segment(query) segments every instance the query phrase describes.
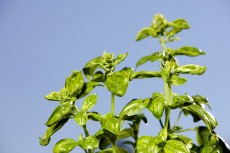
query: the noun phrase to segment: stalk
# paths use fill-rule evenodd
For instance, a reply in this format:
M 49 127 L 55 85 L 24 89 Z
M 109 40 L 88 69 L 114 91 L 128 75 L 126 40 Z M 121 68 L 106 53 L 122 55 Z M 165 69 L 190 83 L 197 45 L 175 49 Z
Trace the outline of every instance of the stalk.
M 167 106 L 171 104 L 171 96 L 172 92 L 171 85 L 170 85 L 166 83 L 164 83 L 164 91 L 166 102 L 165 115 L 166 115 L 165 119 L 164 128 L 170 129 L 169 121 L 170 119 L 170 108 Z
M 115 96 L 112 92 L 111 94 L 111 112 L 114 116 L 115 108 Z
M 83 127 L 86 138 L 87 137 L 89 136 L 89 133 L 86 125 L 83 126 Z M 88 148 L 88 153 L 93 153 L 93 150 L 89 149 Z M 86 153 L 86 150 L 85 151 Z

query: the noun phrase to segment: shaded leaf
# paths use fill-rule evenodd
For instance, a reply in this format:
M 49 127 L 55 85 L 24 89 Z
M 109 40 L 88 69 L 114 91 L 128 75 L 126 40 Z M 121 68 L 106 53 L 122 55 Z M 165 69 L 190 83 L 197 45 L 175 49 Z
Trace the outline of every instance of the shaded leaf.
M 153 99 L 151 100 L 147 106 L 147 110 L 148 108 L 156 118 L 159 119 L 162 117 L 165 106 L 165 101 L 163 95 L 160 93 L 154 92 L 152 96 Z
M 148 78 L 159 77 L 160 79 L 161 75 L 161 72 L 147 71 L 137 71 L 139 72 L 134 72 L 131 77 L 131 79 L 139 79 Z
M 190 106 L 182 107 L 185 109 L 193 113 L 197 116 L 203 120 L 209 130 L 212 131 L 218 124 L 216 120 L 212 114 L 211 114 L 200 106 L 198 105 L 188 105 Z
M 75 140 L 68 138 L 67 139 L 63 139 L 57 142 L 54 147 L 53 149 L 53 153 L 68 153 L 76 147 L 77 143 Z
M 87 95 L 97 86 L 104 86 L 97 82 L 86 82 L 88 83 L 84 83 L 84 85 L 81 91 L 77 96 L 77 98 L 81 98 Z
M 95 70 L 98 68 L 103 68 L 103 63 L 104 65 L 105 61 L 103 57 L 97 57 L 93 59 L 86 64 L 83 69 L 83 72 L 87 79 L 91 80 L 92 78 L 93 80 L 93 75 Z
M 88 115 L 88 119 L 90 119 L 96 121 L 101 121 L 103 119 L 102 115 L 96 112 L 89 112 Z

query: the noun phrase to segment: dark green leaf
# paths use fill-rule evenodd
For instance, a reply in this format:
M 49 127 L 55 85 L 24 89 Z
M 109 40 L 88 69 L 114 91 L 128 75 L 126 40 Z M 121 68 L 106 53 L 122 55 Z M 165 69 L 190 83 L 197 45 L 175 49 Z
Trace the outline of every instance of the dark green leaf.
M 82 145 L 80 146 L 84 149 L 95 149 L 99 147 L 99 143 L 96 137 L 91 135 L 91 136 L 86 137 L 83 141 Z
M 57 106 L 46 123 L 46 124 L 49 128 L 51 126 L 60 120 L 64 118 L 66 118 L 72 115 L 73 115 L 72 107 L 71 106 L 67 107 L 61 106 Z
M 150 78 L 157 77 L 161 77 L 161 73 L 160 72 L 148 71 L 140 71 L 138 72 L 134 72 L 131 77 L 131 79 L 137 79 Z
M 116 57 L 115 62 L 115 66 L 122 62 L 128 55 L 128 53 L 124 53 L 126 54 L 120 54 Z
M 143 137 L 139 137 L 137 141 L 137 144 L 136 149 L 137 153 L 156 153 L 160 152 L 161 148 L 159 148 L 155 142 L 155 139 L 153 137 L 149 136 L 141 136 Z
M 200 75 L 201 75 L 206 71 L 206 67 L 205 66 L 201 66 L 193 64 L 187 64 L 189 65 L 179 66 L 175 71 L 175 72 L 185 74 Z
M 187 82 L 187 79 L 185 78 L 181 78 L 181 77 L 177 75 L 173 75 L 171 78 L 171 80 L 172 84 L 177 86 L 182 85 Z
M 47 129 L 45 133 L 43 138 L 40 138 L 40 145 L 45 146 L 49 144 L 50 138 L 53 134 L 59 130 L 69 119 L 70 118 L 65 118 L 61 120 L 49 127 Z
M 121 119 L 125 116 L 132 116 L 137 114 L 141 112 L 148 104 L 150 100 L 150 98 L 148 98 L 143 100 L 141 99 L 134 100 L 128 103 L 121 111 L 119 117 Z
M 81 72 L 79 71 L 73 71 L 71 76 L 67 77 L 65 83 L 65 87 L 69 92 L 71 97 L 76 97 L 78 93 L 79 94 L 80 93 L 82 88 L 83 88 L 84 84 L 84 80 Z
M 98 71 L 94 73 L 93 78 L 92 80 L 91 78 L 91 81 L 96 82 L 104 82 L 105 78 L 105 74 L 103 73 L 104 72 Z
M 212 131 L 218 124 L 216 120 L 212 114 L 211 114 L 200 106 L 198 105 L 190 105 L 183 108 L 193 113 L 197 116 L 203 120 L 209 130 Z
M 98 68 L 103 68 L 103 65 L 105 62 L 103 57 L 98 57 L 96 58 L 95 58 L 90 61 L 84 66 L 83 71 L 84 75 L 90 80 L 93 79 L 93 75 L 95 70 Z
M 136 68 L 141 65 L 149 61 L 153 62 L 162 58 L 163 56 L 162 57 L 162 52 L 156 52 L 152 54 L 147 56 L 142 57 L 136 64 Z
M 168 140 L 165 145 L 164 148 L 165 153 L 190 153 L 190 151 L 184 143 L 180 141 L 176 140 Z
M 98 112 L 89 112 L 88 115 L 88 119 L 90 119 L 96 121 L 101 121 L 103 119 L 102 115 L 97 113 Z
M 187 46 L 183 46 L 185 47 L 182 47 L 178 49 L 172 51 L 171 54 L 172 56 L 179 55 L 183 55 L 192 57 L 201 55 L 205 55 L 205 52 L 202 52 L 201 50 L 194 47 Z
M 146 28 L 141 29 L 138 33 L 136 37 L 136 41 L 138 41 L 145 38 L 149 36 L 156 37 L 157 35 L 155 30 L 149 27 L 144 27 Z
M 83 126 L 87 123 L 88 119 L 88 116 L 86 112 L 85 111 L 81 111 L 77 113 L 74 118 L 77 124 L 81 126 Z
M 82 92 L 78 94 L 77 97 L 77 98 L 81 98 L 87 95 L 97 86 L 102 86 L 100 83 L 96 82 L 86 82 L 88 83 L 84 83 L 84 85 L 81 91 Z
M 167 25 L 173 28 L 178 29 L 186 29 L 190 28 L 190 27 L 188 23 L 185 19 L 178 19 L 171 22 L 168 22 Z
M 147 106 L 147 110 L 148 108 L 156 118 L 159 119 L 162 117 L 165 106 L 165 101 L 163 95 L 160 93 L 154 92 L 152 98 L 153 96 L 153 100 L 151 100 Z
M 123 70 L 117 72 L 115 72 L 111 74 L 108 74 L 106 80 L 105 79 L 105 84 L 109 91 L 113 93 L 113 94 L 121 97 L 122 96 L 125 94 L 129 83 L 130 74 Z
M 54 147 L 53 149 L 53 153 L 68 153 L 76 147 L 77 143 L 75 140 L 68 138 L 67 139 L 63 139 L 57 142 Z
M 84 100 L 82 108 L 82 110 L 87 111 L 89 110 L 96 104 L 98 96 L 95 94 L 93 94 L 89 96 Z
M 126 149 L 122 148 L 117 147 L 119 148 L 116 149 L 116 153 L 128 153 L 128 151 Z M 111 148 L 104 150 L 96 152 L 99 153 L 114 153 L 112 148 Z
M 169 107 L 172 109 L 173 109 L 184 106 L 185 103 L 189 104 L 193 103 L 193 101 L 192 97 L 188 95 L 185 93 L 184 95 L 180 95 L 176 94 L 173 95 L 173 99 L 172 103 Z

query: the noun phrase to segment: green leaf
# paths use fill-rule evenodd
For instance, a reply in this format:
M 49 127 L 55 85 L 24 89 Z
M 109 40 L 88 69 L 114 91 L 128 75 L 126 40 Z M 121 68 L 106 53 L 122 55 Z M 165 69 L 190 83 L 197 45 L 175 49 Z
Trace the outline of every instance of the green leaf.
M 197 75 L 201 75 L 206 71 L 206 67 L 205 66 L 201 66 L 193 64 L 187 64 L 189 65 L 180 66 L 174 71 L 177 73 L 188 74 Z
M 187 82 L 187 79 L 185 78 L 183 78 L 177 75 L 172 75 L 171 80 L 172 84 L 177 86 L 182 85 Z
M 87 137 L 83 140 L 83 142 L 81 146 L 83 149 L 95 149 L 99 147 L 99 143 L 96 137 L 91 135 Z
M 159 132 L 158 137 L 154 138 L 157 139 L 155 140 L 157 143 L 163 142 L 163 141 L 166 141 L 167 138 L 168 136 L 168 131 L 167 131 L 167 128 L 164 128 Z M 157 141 L 156 140 L 157 140 Z
M 128 153 L 128 151 L 126 149 L 122 148 L 117 147 L 119 148 L 116 149 L 116 153 Z M 108 149 L 99 151 L 96 153 L 113 153 L 113 149 L 111 148 Z
M 62 99 L 59 94 L 58 92 L 52 92 L 46 96 L 44 97 L 48 100 L 55 101 L 61 101 Z
M 136 68 L 141 65 L 149 61 L 153 62 L 162 58 L 163 56 L 162 57 L 162 52 L 156 52 L 152 54 L 147 56 L 142 57 L 136 64 Z
M 77 98 L 81 98 L 87 95 L 97 86 L 104 86 L 97 82 L 86 82 L 88 83 L 84 83 L 84 85 L 81 91 L 77 96 Z
M 174 28 L 168 31 L 166 34 L 169 38 L 171 38 L 170 41 L 173 41 L 172 36 L 175 36 L 175 34 L 179 33 L 181 31 L 181 29 L 176 29 Z M 176 38 L 176 37 L 173 37 L 173 38 Z M 178 39 L 178 38 L 177 39 Z
M 116 135 L 118 135 L 120 130 L 120 126 L 121 122 L 111 114 L 106 114 L 102 120 L 101 123 L 102 128 L 107 130 L 111 132 Z
M 199 126 L 197 129 L 197 141 L 200 146 L 203 146 L 211 144 L 210 143 L 210 139 L 209 138 L 211 134 L 209 129 L 207 127 L 203 126 Z
M 188 95 L 185 93 L 184 95 L 180 95 L 176 94 L 173 95 L 173 99 L 172 103 L 169 107 L 172 109 L 173 109 L 184 106 L 185 103 L 188 103 L 186 104 L 191 103 L 189 104 L 193 103 L 193 101 L 192 97 Z
M 75 140 L 68 138 L 67 139 L 63 139 L 57 142 L 54 147 L 53 149 L 53 153 L 68 153 L 76 147 L 77 143 Z
M 159 153 L 161 149 L 162 148 L 159 148 L 155 142 L 155 139 L 153 137 L 149 136 L 142 136 L 138 138 L 136 148 L 137 153 Z
M 81 126 L 83 126 L 87 123 L 88 119 L 88 116 L 86 112 L 85 111 L 81 111 L 77 113 L 74 118 L 77 124 Z
M 178 19 L 176 20 L 175 20 L 171 22 L 167 22 L 167 25 L 173 28 L 178 29 L 189 29 L 190 27 L 188 23 L 185 19 Z
M 71 97 L 74 97 L 81 92 L 82 87 L 83 89 L 84 84 L 84 80 L 81 72 L 79 71 L 73 71 L 71 76 L 67 77 L 65 83 L 65 87 L 69 92 Z
M 88 115 L 88 119 L 90 119 L 96 121 L 101 121 L 103 119 L 102 115 L 96 112 L 89 112 Z
M 126 54 L 120 54 L 116 57 L 115 62 L 115 66 L 122 62 L 128 55 L 128 53 L 124 53 Z
M 136 37 L 136 41 L 138 41 L 145 38 L 149 36 L 156 37 L 157 35 L 155 30 L 149 27 L 144 27 L 146 28 L 141 29 L 138 33 Z
M 65 87 L 63 88 L 58 92 L 52 92 L 46 96 L 44 97 L 48 100 L 55 101 L 66 101 L 70 99 L 70 94 L 68 90 L 69 89 L 66 89 Z
M 137 99 L 130 102 L 121 110 L 119 117 L 121 119 L 125 116 L 131 116 L 135 115 L 139 113 L 147 106 L 150 101 L 150 98 L 147 98 L 143 100 L 141 99 Z
M 169 140 L 167 141 L 166 142 L 166 143 L 163 149 L 165 152 L 166 153 L 190 153 L 190 151 L 184 143 L 180 141 L 176 140 Z
M 40 138 L 40 145 L 44 146 L 48 145 L 50 141 L 50 137 L 62 127 L 69 119 L 70 118 L 65 118 L 61 120 L 49 127 L 47 129 L 45 133 L 43 138 Z
M 93 94 L 89 96 L 84 100 L 82 108 L 83 111 L 88 111 L 89 110 L 96 104 L 98 96 L 95 94 Z
M 83 72 L 87 79 L 91 80 L 92 78 L 93 80 L 93 75 L 95 70 L 98 68 L 103 68 L 103 63 L 104 65 L 105 61 L 103 57 L 99 57 L 95 58 L 90 61 L 84 66 L 83 71 Z
M 61 106 L 57 106 L 46 123 L 46 124 L 49 128 L 51 126 L 60 120 L 64 118 L 68 118 L 69 116 L 73 115 L 72 107 L 71 106 L 67 107 Z
M 122 96 L 125 94 L 129 83 L 130 74 L 126 71 L 124 70 L 120 70 L 122 71 L 118 71 L 111 74 L 108 74 L 106 80 L 105 79 L 105 84 L 108 90 L 113 93 L 113 94 L 121 97 Z
M 182 107 L 185 109 L 191 112 L 203 120 L 209 130 L 212 131 L 218 124 L 218 123 L 212 114 L 211 114 L 200 106 L 198 105 L 188 105 L 190 106 Z
M 192 57 L 201 55 L 205 55 L 205 52 L 202 52 L 201 50 L 194 47 L 188 46 L 184 46 L 180 48 L 172 51 L 171 54 L 172 56 L 179 55 L 183 55 Z
M 174 134 L 169 134 L 170 139 L 173 140 L 171 139 L 176 140 L 177 140 L 182 142 L 186 145 L 188 149 L 191 149 L 193 145 L 192 139 L 191 139 L 187 137 L 182 135 L 176 134 L 172 133 Z
M 200 95 L 196 95 L 191 97 L 193 98 L 193 99 L 196 104 L 201 106 L 204 107 L 203 105 L 205 104 L 206 105 L 210 108 L 212 107 L 208 104 L 208 99 L 205 97 Z
M 153 97 L 153 101 L 152 99 L 147 106 L 147 110 L 148 108 L 156 118 L 159 119 L 162 117 L 165 106 L 165 101 L 163 95 L 160 93 L 154 92 L 152 96 Z
M 161 72 L 147 71 L 140 71 L 138 72 L 134 72 L 131 77 L 131 79 L 136 79 L 151 78 L 156 77 L 160 78 L 161 76 Z

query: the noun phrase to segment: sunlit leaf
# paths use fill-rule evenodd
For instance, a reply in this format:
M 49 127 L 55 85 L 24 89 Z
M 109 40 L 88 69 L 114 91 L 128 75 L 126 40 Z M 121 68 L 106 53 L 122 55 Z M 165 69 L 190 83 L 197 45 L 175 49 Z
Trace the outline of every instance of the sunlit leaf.
M 117 153 L 128 153 L 128 151 L 126 149 L 117 147 L 116 152 Z M 99 151 L 96 153 L 114 153 L 112 148 L 109 148 L 109 149 Z
M 93 94 L 89 96 L 84 100 L 82 108 L 84 111 L 88 111 L 89 110 L 96 104 L 98 96 L 95 94 Z
M 178 29 L 186 29 L 190 28 L 189 24 L 188 23 L 185 19 L 177 19 L 171 22 L 167 22 L 167 25 L 173 28 Z
M 86 112 L 85 111 L 81 111 L 77 113 L 74 118 L 77 124 L 81 126 L 82 126 L 86 124 L 88 120 L 88 116 Z
M 126 116 L 130 116 L 135 115 L 141 112 L 148 104 L 150 100 L 150 98 L 148 98 L 143 100 L 141 99 L 134 100 L 128 103 L 121 111 L 119 117 L 122 118 L 126 115 Z
M 136 67 L 137 67 L 149 61 L 153 62 L 157 60 L 162 58 L 163 54 L 162 56 L 162 52 L 156 52 L 152 54 L 151 55 L 145 56 L 138 60 L 137 64 L 136 62 Z
M 131 79 L 136 79 L 151 78 L 156 77 L 160 78 L 161 76 L 161 72 L 147 71 L 137 71 L 139 72 L 134 72 L 131 77 Z
M 172 56 L 179 55 L 183 55 L 192 57 L 201 55 L 205 55 L 205 52 L 202 52 L 201 50 L 194 47 L 189 46 L 185 46 L 183 47 L 182 47 L 172 51 L 171 54 Z
M 153 137 L 149 136 L 142 136 L 138 138 L 136 148 L 137 153 L 157 153 L 162 149 L 160 148 L 159 148 L 155 142 L 155 139 Z
M 189 65 L 180 66 L 174 71 L 177 73 L 188 74 L 197 75 L 201 75 L 206 71 L 206 67 L 205 66 L 201 66 L 193 64 L 187 64 Z
M 160 93 L 154 92 L 152 98 L 153 98 L 149 103 L 147 106 L 147 110 L 148 108 L 156 118 L 159 119 L 162 117 L 165 106 L 165 101 L 163 95 Z
M 176 140 L 177 140 L 182 142 L 186 145 L 188 149 L 191 149 L 193 145 L 192 139 L 191 139 L 187 137 L 182 135 L 176 134 L 172 133 L 174 134 L 169 134 L 170 139 L 173 140 L 171 139 Z
M 198 105 L 188 105 L 190 106 L 182 107 L 185 109 L 191 112 L 203 120 L 203 121 L 206 125 L 209 130 L 212 131 L 218 124 L 216 120 L 212 114 L 211 114 L 200 106 Z
M 141 29 L 138 33 L 136 37 L 136 41 L 138 41 L 145 38 L 149 36 L 156 37 L 157 35 L 155 30 L 149 27 L 144 27 L 146 28 Z
M 124 53 L 126 54 L 120 54 L 116 57 L 115 62 L 115 66 L 122 62 L 128 55 L 128 53 Z
M 81 146 L 83 149 L 95 149 L 99 147 L 99 143 L 96 137 L 91 135 L 87 137 L 83 140 L 83 142 Z
M 185 78 L 183 78 L 177 75 L 173 75 L 171 78 L 171 80 L 172 84 L 177 86 L 182 85 L 187 82 L 187 79 Z
M 54 147 L 53 149 L 53 153 L 68 153 L 76 147 L 77 143 L 75 140 L 68 138 L 67 139 L 63 139 L 57 142 Z
M 190 151 L 186 145 L 182 142 L 177 140 L 169 140 L 167 141 L 166 142 L 166 143 L 163 149 L 165 152 L 166 153 L 190 153 Z
M 118 135 L 120 130 L 120 124 L 121 124 L 117 118 L 116 118 L 111 114 L 106 114 L 102 120 L 101 123 L 102 128 L 107 130 L 113 133 L 114 134 Z

